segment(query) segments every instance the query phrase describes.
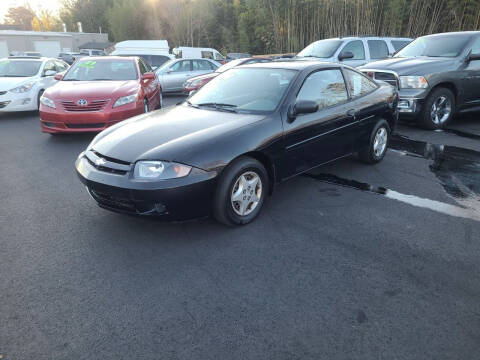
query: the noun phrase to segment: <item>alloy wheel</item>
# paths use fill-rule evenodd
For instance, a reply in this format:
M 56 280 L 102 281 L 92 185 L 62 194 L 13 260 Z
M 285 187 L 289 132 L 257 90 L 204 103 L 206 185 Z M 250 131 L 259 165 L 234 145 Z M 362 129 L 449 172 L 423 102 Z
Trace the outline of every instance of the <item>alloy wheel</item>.
M 262 192 L 262 182 L 260 177 L 255 171 L 247 171 L 238 177 L 233 187 L 231 195 L 231 202 L 234 212 L 241 216 L 246 216 L 253 212 L 261 200 Z
M 451 112 L 452 108 L 450 100 L 445 96 L 442 95 L 435 100 L 432 105 L 430 114 L 432 122 L 437 125 L 440 125 L 444 123 L 449 119 Z
M 388 135 L 386 128 L 382 127 L 380 127 L 377 131 L 375 135 L 373 146 L 373 150 L 376 157 L 378 158 L 382 156 L 385 150 L 387 145 Z

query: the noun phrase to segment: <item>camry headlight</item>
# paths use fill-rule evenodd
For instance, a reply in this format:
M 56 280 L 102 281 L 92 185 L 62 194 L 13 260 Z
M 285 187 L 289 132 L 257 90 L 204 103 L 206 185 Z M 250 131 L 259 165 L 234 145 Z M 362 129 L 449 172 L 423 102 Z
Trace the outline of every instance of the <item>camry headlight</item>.
M 47 97 L 43 96 L 41 96 L 40 100 L 41 104 L 42 104 L 49 107 L 54 109 L 56 108 L 55 104 L 53 100 Z
M 428 87 L 428 83 L 426 79 L 422 76 L 400 76 L 400 88 L 408 88 L 419 89 L 426 88 Z
M 22 93 L 27 92 L 32 88 L 35 83 L 35 81 L 31 81 L 23 84 L 10 90 L 10 92 L 18 93 Z
M 132 95 L 126 96 L 118 98 L 115 103 L 114 102 L 113 108 L 127 104 L 131 103 L 136 101 L 137 99 L 138 94 L 134 94 Z
M 134 176 L 136 179 L 151 180 L 162 180 L 175 178 L 179 178 L 187 176 L 191 172 L 191 167 L 189 166 L 172 162 L 160 161 L 140 161 L 136 163 L 134 171 Z

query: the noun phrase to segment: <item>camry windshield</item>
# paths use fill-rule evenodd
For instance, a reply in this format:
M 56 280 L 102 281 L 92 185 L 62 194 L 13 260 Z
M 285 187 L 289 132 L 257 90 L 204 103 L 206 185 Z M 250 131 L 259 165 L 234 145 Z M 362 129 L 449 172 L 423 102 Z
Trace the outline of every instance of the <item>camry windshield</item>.
M 293 70 L 266 68 L 236 68 L 225 72 L 212 80 L 204 86 L 194 95 L 190 98 L 188 103 L 192 106 L 212 108 L 221 111 L 241 112 L 266 113 L 274 111 L 278 106 L 290 83 L 297 72 Z
M 431 57 L 455 57 L 459 55 L 465 47 L 471 37 L 466 35 L 460 35 L 443 35 L 429 36 L 416 39 L 396 54 L 395 57 L 418 57 L 422 56 Z
M 41 61 L 32 61 L 18 60 L 0 59 L 0 77 L 30 77 L 35 75 L 38 73 L 42 63 Z
M 338 48 L 344 42 L 341 40 L 328 39 L 326 40 L 321 40 L 313 43 L 308 46 L 296 55 L 299 57 L 310 57 L 325 58 L 329 58 L 333 56 Z
M 134 60 L 83 60 L 74 64 L 66 74 L 63 79 L 65 81 L 95 81 L 99 80 L 112 81 L 119 81 L 136 80 L 138 77 Z

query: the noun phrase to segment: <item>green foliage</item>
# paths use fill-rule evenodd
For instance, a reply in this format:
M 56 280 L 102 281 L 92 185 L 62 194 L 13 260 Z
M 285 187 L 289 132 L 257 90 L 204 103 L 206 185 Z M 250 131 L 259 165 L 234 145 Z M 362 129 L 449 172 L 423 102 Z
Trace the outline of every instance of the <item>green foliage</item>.
M 70 31 L 75 31 L 77 22 L 82 22 L 84 32 L 98 32 L 101 25 L 102 31 L 110 33 L 110 40 L 117 41 L 128 39 L 167 39 L 171 46 L 192 46 L 213 47 L 224 52 L 249 52 L 255 54 L 297 52 L 313 41 L 325 38 L 352 35 L 379 35 L 415 37 L 431 33 L 480 29 L 480 0 L 64 0 L 60 17 Z M 28 8 L 19 7 L 9 10 L 6 18 L 9 23 L 30 24 L 32 18 Z

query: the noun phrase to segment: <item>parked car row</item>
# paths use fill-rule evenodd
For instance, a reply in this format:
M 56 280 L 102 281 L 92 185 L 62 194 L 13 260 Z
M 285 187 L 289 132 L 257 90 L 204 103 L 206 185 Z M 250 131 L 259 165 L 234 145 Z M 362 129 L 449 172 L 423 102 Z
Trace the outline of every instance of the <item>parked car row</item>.
M 12 100 L 1 103 L 7 111 L 11 102 L 31 104 L 36 95 L 40 103 L 40 119 L 42 131 L 52 134 L 64 132 L 102 131 L 77 158 L 76 167 L 79 176 L 91 195 L 101 207 L 117 212 L 179 220 L 211 215 L 224 224 L 239 225 L 248 223 L 257 217 L 267 197 L 277 183 L 336 159 L 355 154 L 364 162 L 375 163 L 383 160 L 391 134 L 400 115 L 416 116 L 430 129 L 445 126 L 456 112 L 480 108 L 480 32 L 464 32 L 425 36 L 411 42 L 391 57 L 355 68 L 347 65 L 361 45 L 368 59 L 380 48 L 373 38 L 349 38 L 329 39 L 308 47 L 294 59 L 278 60 L 254 58 L 236 59 L 221 67 L 212 59 L 171 59 L 154 71 L 143 58 L 136 56 L 83 57 L 70 66 L 60 60 L 37 58 L 11 58 L 0 61 L 0 73 L 4 79 L 24 77 L 14 84 L 9 84 L 0 96 L 11 96 Z M 162 107 L 163 92 L 183 91 L 190 95 L 185 102 L 165 111 L 149 113 Z M 390 52 L 399 39 L 384 39 Z M 56 84 L 52 86 L 40 86 L 46 77 Z

